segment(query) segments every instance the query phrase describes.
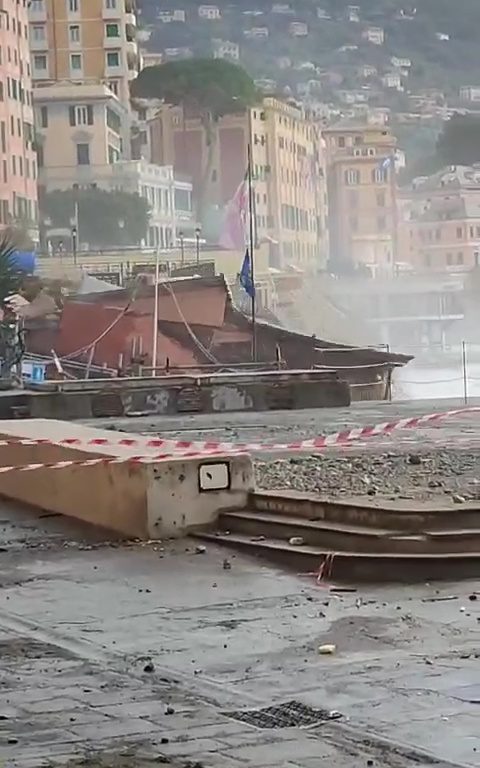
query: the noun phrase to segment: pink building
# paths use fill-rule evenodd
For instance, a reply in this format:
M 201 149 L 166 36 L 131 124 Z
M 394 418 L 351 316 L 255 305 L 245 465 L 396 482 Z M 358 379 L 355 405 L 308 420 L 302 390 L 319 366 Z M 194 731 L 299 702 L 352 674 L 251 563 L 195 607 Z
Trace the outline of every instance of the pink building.
M 21 224 L 27 227 L 34 238 L 37 231 L 38 208 L 37 203 L 37 167 L 33 118 L 30 58 L 28 35 L 28 12 L 29 0 L 0 0 L 0 230 L 9 225 Z

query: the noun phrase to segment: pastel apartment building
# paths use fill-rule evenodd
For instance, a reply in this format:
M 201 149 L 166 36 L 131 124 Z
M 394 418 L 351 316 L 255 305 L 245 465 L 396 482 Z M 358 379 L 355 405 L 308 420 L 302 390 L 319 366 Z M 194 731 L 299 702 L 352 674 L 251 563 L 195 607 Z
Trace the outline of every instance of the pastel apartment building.
M 0 0 L 0 7 L 0 220 L 0 229 L 10 226 L 21 225 L 27 228 L 34 240 L 38 237 L 37 218 L 37 172 L 34 139 L 31 74 L 28 33 L 27 0 Z
M 137 29 L 135 0 L 29 0 L 29 32 L 32 63 L 32 79 L 35 87 L 66 81 L 78 83 L 105 83 L 124 104 L 129 104 L 129 84 L 137 75 L 142 66 L 136 36 Z

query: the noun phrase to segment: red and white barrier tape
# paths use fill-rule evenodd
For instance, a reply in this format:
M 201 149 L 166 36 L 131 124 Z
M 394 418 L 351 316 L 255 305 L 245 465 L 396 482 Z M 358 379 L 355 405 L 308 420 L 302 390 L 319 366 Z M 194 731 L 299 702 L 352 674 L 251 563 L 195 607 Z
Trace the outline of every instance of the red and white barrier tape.
M 190 451 L 182 453 L 168 453 L 149 456 L 123 457 L 101 457 L 93 459 L 83 460 L 68 460 L 49 463 L 33 463 L 15 466 L 8 466 L 0 467 L 0 474 L 3 474 L 16 471 L 24 472 L 33 471 L 40 469 L 61 469 L 73 467 L 87 467 L 99 465 L 129 464 L 136 465 L 147 465 L 159 463 L 173 459 L 177 460 L 185 458 L 193 458 L 202 459 L 212 457 L 219 455 L 224 456 L 225 451 L 213 451 L 207 452 Z M 232 450 L 229 455 L 241 455 L 246 453 L 246 451 Z
M 177 455 L 191 450 L 196 455 L 218 453 L 267 451 L 272 452 L 318 450 L 348 444 L 357 440 L 388 434 L 401 429 L 415 428 L 441 421 L 447 418 L 470 413 L 480 413 L 480 407 L 473 407 L 440 412 L 382 423 L 372 426 L 359 427 L 309 439 L 287 443 L 230 443 L 214 441 L 187 441 L 150 438 L 142 439 L 123 437 L 119 439 L 97 438 L 86 440 L 79 438 L 67 438 L 56 441 L 44 439 L 1 440 L 0 446 L 17 445 L 49 445 L 79 447 L 101 447 L 105 446 L 159 448 L 169 452 L 165 456 Z

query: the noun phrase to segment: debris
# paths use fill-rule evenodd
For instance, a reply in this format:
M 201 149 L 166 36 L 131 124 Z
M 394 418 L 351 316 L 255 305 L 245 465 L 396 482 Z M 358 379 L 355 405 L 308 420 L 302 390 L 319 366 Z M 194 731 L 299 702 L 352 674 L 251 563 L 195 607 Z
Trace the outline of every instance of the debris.
M 161 744 L 167 744 L 169 743 L 169 739 L 165 737 L 162 737 L 160 741 Z
M 231 570 L 231 563 L 228 559 L 224 559 L 223 562 L 223 569 L 226 570 Z
M 457 504 L 462 504 L 466 502 L 466 498 L 463 496 L 458 494 L 454 494 L 452 497 L 452 501 Z
M 250 538 L 250 541 L 253 542 L 260 542 L 265 541 L 265 536 L 261 535 L 257 535 Z
M 303 546 L 304 544 L 304 540 L 302 537 L 298 536 L 299 537 L 291 537 L 289 540 L 289 545 L 292 546 Z
M 408 458 L 408 463 L 411 465 L 417 466 L 422 464 L 422 458 L 417 454 L 410 454 Z
M 165 710 L 165 714 L 168 715 L 172 715 L 175 713 L 175 709 L 172 706 L 168 705 Z
M 205 554 L 206 552 L 206 547 L 203 545 L 197 545 L 195 548 L 195 554 Z
M 332 586 L 334 587 L 330 587 L 330 592 L 335 593 L 353 593 L 357 592 L 357 589 L 352 587 L 338 587 Z
M 143 670 L 145 673 L 153 673 L 155 669 L 153 662 L 151 660 L 147 662 L 144 667 Z
M 474 593 L 473 593 L 469 595 L 468 599 L 471 601 L 476 601 L 477 599 L 477 595 Z
M 445 596 L 426 598 L 422 598 L 422 602 L 428 603 L 426 602 L 437 602 L 448 601 L 457 600 L 458 598 L 457 596 L 451 595 L 449 596 Z
M 340 719 L 343 717 L 341 713 L 340 712 L 336 710 L 333 710 L 329 712 L 328 717 L 331 720 L 335 720 Z
M 320 645 L 318 649 L 318 653 L 322 655 L 330 655 L 335 654 L 336 650 L 336 645 L 332 644 L 323 644 L 325 645 Z

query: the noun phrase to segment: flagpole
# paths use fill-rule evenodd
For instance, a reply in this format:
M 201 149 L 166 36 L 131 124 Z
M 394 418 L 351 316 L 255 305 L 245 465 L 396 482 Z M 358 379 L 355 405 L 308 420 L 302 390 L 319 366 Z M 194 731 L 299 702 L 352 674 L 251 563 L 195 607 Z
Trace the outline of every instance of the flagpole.
M 256 363 L 257 355 L 256 322 L 256 301 L 255 278 L 255 255 L 254 257 L 255 241 L 254 208 L 254 196 L 252 172 L 252 153 L 250 139 L 247 146 L 248 167 L 248 186 L 249 208 L 249 228 L 250 254 L 250 270 L 252 287 L 251 298 L 252 337 L 252 361 Z

